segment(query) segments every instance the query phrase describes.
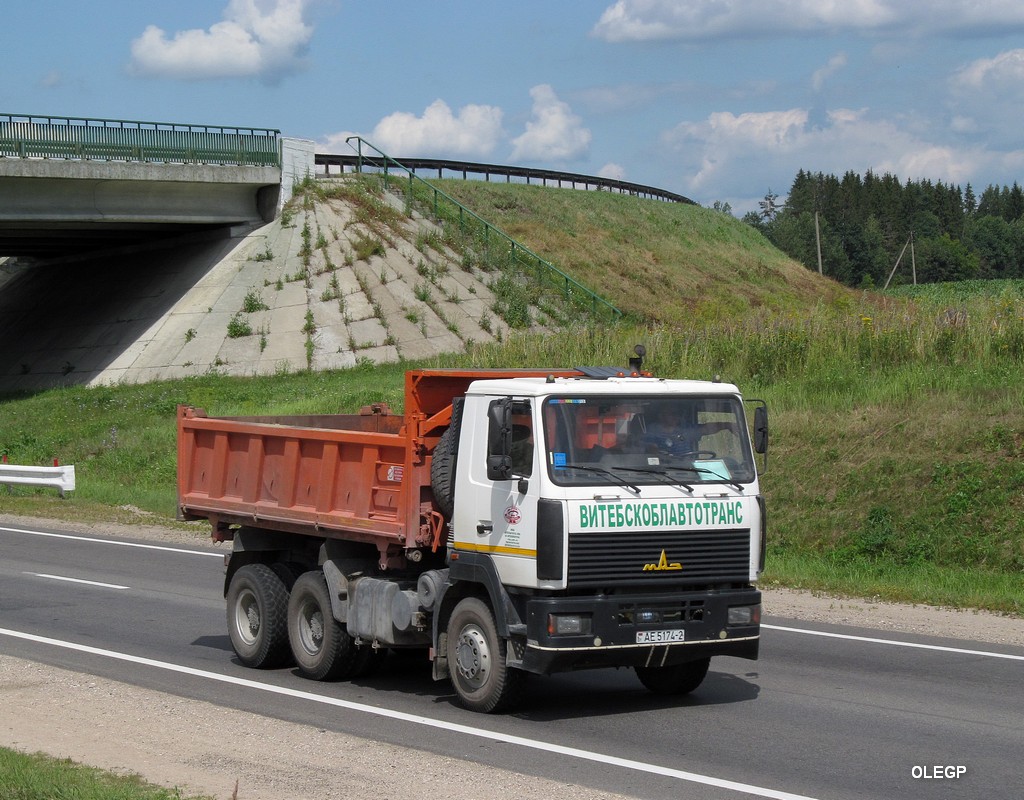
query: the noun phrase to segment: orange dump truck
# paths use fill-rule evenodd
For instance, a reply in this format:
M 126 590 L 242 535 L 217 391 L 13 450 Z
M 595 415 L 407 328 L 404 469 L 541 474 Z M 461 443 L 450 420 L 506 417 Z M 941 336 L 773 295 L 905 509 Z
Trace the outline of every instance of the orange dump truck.
M 753 454 L 767 448 L 767 416 L 762 403 L 756 410 L 752 444 L 737 387 L 722 382 L 658 379 L 641 372 L 641 357 L 629 369 L 505 370 L 417 370 L 406 373 L 404 415 L 375 404 L 356 415 L 285 417 L 214 417 L 186 405 L 178 410 L 178 488 L 180 517 L 209 520 L 215 541 L 232 541 L 225 582 L 229 636 L 238 658 L 250 667 L 271 668 L 294 662 L 305 676 L 321 681 L 367 675 L 391 649 L 420 648 L 430 656 L 435 679 L 450 678 L 461 704 L 486 713 L 512 707 L 528 675 L 587 668 L 632 666 L 643 684 L 656 693 L 686 693 L 700 685 L 715 654 L 757 658 L 761 595 L 753 585 L 763 565 L 765 513 Z

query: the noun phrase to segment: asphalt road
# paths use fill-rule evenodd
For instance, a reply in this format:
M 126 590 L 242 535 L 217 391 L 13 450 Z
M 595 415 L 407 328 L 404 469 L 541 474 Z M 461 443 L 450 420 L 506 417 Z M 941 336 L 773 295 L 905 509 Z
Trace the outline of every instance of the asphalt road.
M 225 630 L 222 551 L 180 548 L 0 526 L 0 653 L 270 716 L 609 791 L 651 799 L 764 797 L 861 798 L 1007 798 L 1024 796 L 1024 744 L 1024 649 L 767 618 L 759 662 L 716 658 L 706 681 L 691 697 L 669 701 L 646 693 L 630 670 L 604 670 L 532 679 L 528 703 L 517 713 L 504 716 L 475 715 L 458 708 L 448 684 L 432 682 L 426 660 L 392 657 L 377 676 L 350 683 L 314 683 L 290 670 L 254 671 L 236 664 Z

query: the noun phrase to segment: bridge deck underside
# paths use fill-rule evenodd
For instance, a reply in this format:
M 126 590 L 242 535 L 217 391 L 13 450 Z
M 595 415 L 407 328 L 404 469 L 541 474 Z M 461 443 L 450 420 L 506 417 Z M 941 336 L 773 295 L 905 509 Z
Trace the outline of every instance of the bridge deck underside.
M 280 169 L 258 168 L 99 163 L 0 158 L 0 256 L 58 257 L 141 243 L 182 233 L 232 225 L 261 223 L 273 218 L 280 189 Z

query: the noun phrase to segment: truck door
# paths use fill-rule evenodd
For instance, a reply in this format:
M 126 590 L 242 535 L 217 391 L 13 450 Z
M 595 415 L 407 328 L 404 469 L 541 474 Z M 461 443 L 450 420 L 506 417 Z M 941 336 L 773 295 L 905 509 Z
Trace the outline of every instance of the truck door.
M 533 476 L 538 473 L 534 418 L 529 401 L 510 398 L 500 398 L 489 403 L 486 455 L 486 463 L 477 462 L 470 467 L 471 494 L 475 527 L 475 541 L 466 543 L 469 549 L 490 554 L 505 584 L 536 586 L 536 543 L 538 482 Z M 461 537 L 467 537 L 471 533 L 465 530 Z

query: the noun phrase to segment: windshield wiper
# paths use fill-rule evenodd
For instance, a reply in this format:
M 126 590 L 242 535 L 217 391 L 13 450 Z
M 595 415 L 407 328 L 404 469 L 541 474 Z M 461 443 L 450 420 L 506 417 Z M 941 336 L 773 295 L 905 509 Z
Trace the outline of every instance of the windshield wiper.
M 712 470 L 703 467 L 691 466 L 666 466 L 666 470 L 684 471 L 708 474 L 720 479 L 725 483 L 735 488 L 742 494 L 743 490 L 742 485 L 734 481 L 723 478 L 720 474 Z
M 675 469 L 671 467 L 659 470 L 648 468 L 621 466 L 619 469 L 635 472 L 655 475 L 662 479 L 662 482 L 674 486 L 679 486 L 687 490 L 692 494 L 694 490 L 690 485 L 684 482 L 672 479 L 667 474 L 667 469 Z
M 605 475 L 609 477 L 619 485 L 632 491 L 637 494 L 640 494 L 640 489 L 636 486 L 623 479 L 623 478 L 610 470 L 605 468 L 578 464 L 564 464 L 561 468 L 577 469 L 583 471 L 593 472 Z

